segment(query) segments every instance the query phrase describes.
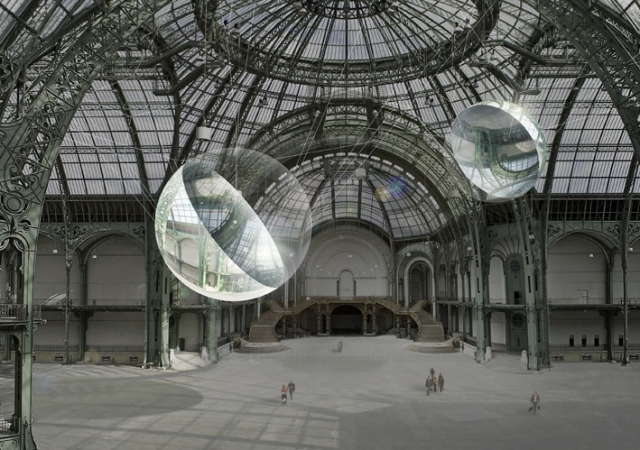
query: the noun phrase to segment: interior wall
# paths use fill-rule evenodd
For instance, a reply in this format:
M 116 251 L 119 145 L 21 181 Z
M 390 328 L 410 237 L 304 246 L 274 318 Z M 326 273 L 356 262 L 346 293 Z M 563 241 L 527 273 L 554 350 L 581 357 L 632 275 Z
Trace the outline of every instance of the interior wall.
M 34 300 L 37 302 L 47 299 L 57 294 L 66 294 L 66 279 L 65 256 L 64 246 L 45 236 L 40 236 L 38 239 L 34 279 Z M 81 298 L 81 284 L 80 261 L 77 254 L 74 254 L 72 262 L 70 277 L 70 293 L 69 298 L 72 300 L 77 300 Z M 1 295 L 6 298 L 6 289 Z
M 146 299 L 146 291 L 145 260 L 143 249 L 130 239 L 122 237 L 115 237 L 100 244 L 92 251 L 87 264 L 87 279 L 88 285 L 87 289 L 88 301 L 114 299 L 120 300 L 129 299 Z
M 327 296 L 334 297 L 338 295 L 337 288 L 340 275 L 345 271 L 350 271 L 353 275 L 356 285 L 355 297 L 370 296 L 388 296 L 388 277 L 385 256 L 381 251 L 371 240 L 380 239 L 362 231 L 342 230 L 338 229 L 322 233 L 314 239 L 319 240 L 320 245 L 312 243 L 312 247 L 308 255 L 306 269 L 305 296 Z
M 594 243 L 583 236 L 572 234 L 561 239 L 552 245 L 548 251 L 547 262 L 548 266 L 547 273 L 547 295 L 549 299 L 576 299 L 580 296 L 587 296 L 588 301 L 596 302 L 605 300 L 606 272 L 606 263 L 605 256 L 600 248 Z
M 601 345 L 607 342 L 606 335 L 605 321 L 604 317 L 600 315 L 598 311 L 588 311 L 580 310 L 578 311 L 551 311 L 549 315 L 550 322 L 549 331 L 549 341 L 550 345 L 561 345 L 568 346 L 570 334 L 574 336 L 574 340 L 575 347 L 581 347 L 581 335 L 587 335 L 587 345 L 593 345 L 593 336 L 598 334 Z
M 42 313 L 42 317 L 48 323 L 39 325 L 34 340 L 35 345 L 53 345 L 64 346 L 64 315 L 58 312 L 47 311 Z M 80 341 L 80 320 L 71 313 L 69 321 L 69 345 L 77 345 Z
M 628 329 L 628 339 L 629 343 L 640 344 L 640 311 L 636 310 L 629 310 Z M 618 337 L 624 333 L 624 321 L 623 317 L 620 313 L 614 320 L 613 333 L 614 344 L 618 345 Z
M 506 344 L 506 320 L 505 313 L 501 312 L 493 312 L 491 315 L 491 343 Z
M 497 257 L 493 257 L 490 261 L 489 284 L 489 297 L 491 303 L 506 303 L 506 290 L 503 261 Z
M 89 320 L 89 326 L 86 333 L 86 342 L 88 346 L 95 345 L 144 345 L 144 312 L 95 312 L 93 316 Z
M 202 327 L 198 320 L 198 317 L 196 313 L 182 313 L 180 317 L 180 324 L 179 326 L 180 338 L 185 339 L 185 348 L 181 350 L 191 352 L 198 352 L 202 343 Z
M 636 242 L 636 248 L 632 247 L 635 250 L 627 252 L 627 294 L 628 298 L 640 300 L 640 242 Z M 614 303 L 621 302 L 624 296 L 623 285 L 623 274 L 621 262 L 621 254 L 615 254 L 614 265 L 612 272 L 612 295 Z

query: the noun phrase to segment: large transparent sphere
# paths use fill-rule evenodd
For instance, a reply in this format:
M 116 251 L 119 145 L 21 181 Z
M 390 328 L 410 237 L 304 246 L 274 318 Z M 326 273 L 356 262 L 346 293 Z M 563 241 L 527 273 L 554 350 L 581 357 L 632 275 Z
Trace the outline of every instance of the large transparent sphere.
M 452 125 L 451 142 L 454 156 L 464 175 L 485 194 L 483 200 L 497 202 L 509 200 L 521 196 L 534 186 L 540 175 L 547 157 L 546 141 L 543 133 L 534 119 L 520 106 L 504 101 L 485 101 L 469 107 L 458 116 Z
M 298 269 L 308 250 L 311 234 L 311 212 L 306 194 L 294 175 L 274 159 L 260 153 L 243 149 L 232 149 L 210 157 L 204 156 L 187 163 L 176 172 L 164 188 L 158 203 L 155 228 L 157 242 L 166 264 L 180 281 L 194 291 L 211 298 L 227 301 L 240 301 L 260 297 L 278 288 Z

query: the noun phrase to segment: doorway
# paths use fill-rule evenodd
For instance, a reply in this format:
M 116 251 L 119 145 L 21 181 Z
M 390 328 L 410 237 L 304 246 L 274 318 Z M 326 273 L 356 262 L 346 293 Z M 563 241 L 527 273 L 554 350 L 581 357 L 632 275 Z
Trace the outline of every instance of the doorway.
M 361 311 L 356 307 L 348 305 L 343 305 L 334 309 L 331 316 L 331 335 L 362 335 L 363 333 L 362 327 L 363 321 L 363 317 Z
M 520 351 L 528 349 L 528 338 L 526 317 L 522 314 L 518 313 L 512 315 L 509 324 L 509 351 Z

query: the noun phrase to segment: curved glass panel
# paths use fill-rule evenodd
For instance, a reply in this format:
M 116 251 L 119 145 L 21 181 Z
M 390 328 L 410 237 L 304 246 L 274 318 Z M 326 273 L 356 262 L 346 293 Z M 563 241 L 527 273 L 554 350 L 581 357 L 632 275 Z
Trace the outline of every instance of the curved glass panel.
M 467 178 L 486 194 L 486 201 L 505 201 L 522 195 L 534 186 L 546 161 L 547 150 L 544 134 L 535 121 L 522 107 L 506 101 L 485 101 L 469 107 L 458 116 L 452 125 L 451 144 L 455 159 Z
M 236 149 L 224 152 L 226 159 L 218 173 L 214 168 L 220 158 L 201 157 L 186 164 L 175 173 L 161 194 L 156 213 L 156 238 L 165 262 L 180 281 L 193 290 L 208 297 L 228 301 L 241 301 L 265 295 L 282 285 L 297 269 L 306 255 L 311 237 L 311 213 L 306 194 L 294 176 L 281 164 L 265 155 L 253 151 Z

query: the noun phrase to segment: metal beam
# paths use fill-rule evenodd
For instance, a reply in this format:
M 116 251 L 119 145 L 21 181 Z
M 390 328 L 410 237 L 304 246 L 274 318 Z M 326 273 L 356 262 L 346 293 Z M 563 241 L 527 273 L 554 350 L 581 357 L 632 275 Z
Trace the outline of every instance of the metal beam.
M 558 120 L 558 123 L 552 144 L 549 150 L 549 158 L 547 164 L 547 168 L 543 193 L 548 196 L 550 196 L 555 166 L 565 127 L 581 88 L 584 84 L 586 78 L 580 77 L 576 79 L 569 95 L 565 101 L 562 111 Z M 582 73 L 586 73 L 590 70 L 584 68 Z
M 143 193 L 150 193 L 150 189 L 148 175 L 146 169 L 142 148 L 142 144 L 139 138 L 137 128 L 128 102 L 120 84 L 116 81 L 111 83 L 111 87 L 121 108 L 127 124 L 129 133 L 133 143 L 136 158 L 136 162 L 139 173 L 142 190 Z

